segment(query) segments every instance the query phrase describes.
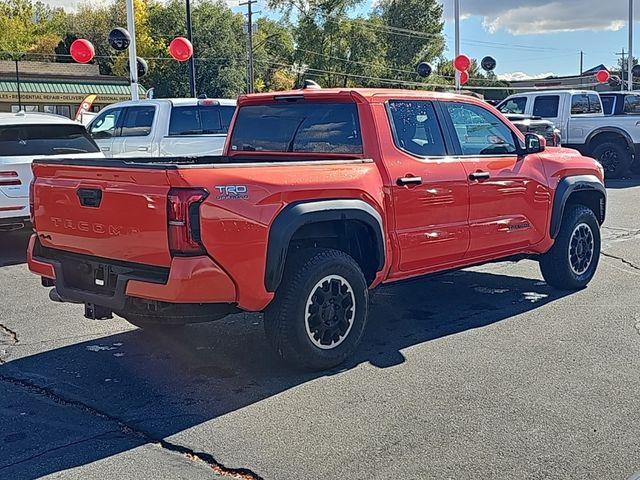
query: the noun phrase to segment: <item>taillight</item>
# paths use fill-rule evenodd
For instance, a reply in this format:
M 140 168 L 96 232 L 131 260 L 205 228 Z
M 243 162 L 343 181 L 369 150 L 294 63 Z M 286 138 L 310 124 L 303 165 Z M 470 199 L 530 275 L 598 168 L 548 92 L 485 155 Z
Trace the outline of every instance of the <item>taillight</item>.
M 200 232 L 200 205 L 208 195 L 207 191 L 203 189 L 177 188 L 171 188 L 168 194 L 168 201 L 167 206 L 168 212 L 168 234 L 169 246 L 172 256 L 191 256 L 202 255 L 206 253 L 201 241 Z
M 34 232 L 36 227 L 35 220 L 34 203 L 35 181 L 35 176 L 30 183 L 29 186 L 29 199 L 30 219 Z
M 18 186 L 22 184 L 21 180 L 18 177 L 18 173 L 14 171 L 0 171 L 0 186 Z

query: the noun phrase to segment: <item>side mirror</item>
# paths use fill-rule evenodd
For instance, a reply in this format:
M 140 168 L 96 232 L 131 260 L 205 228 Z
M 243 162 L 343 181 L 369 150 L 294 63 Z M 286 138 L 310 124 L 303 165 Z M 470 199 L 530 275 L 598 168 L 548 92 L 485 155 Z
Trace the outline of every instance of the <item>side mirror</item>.
M 540 135 L 529 133 L 525 134 L 525 145 L 524 154 L 532 154 L 539 153 L 544 151 L 546 147 L 546 139 Z

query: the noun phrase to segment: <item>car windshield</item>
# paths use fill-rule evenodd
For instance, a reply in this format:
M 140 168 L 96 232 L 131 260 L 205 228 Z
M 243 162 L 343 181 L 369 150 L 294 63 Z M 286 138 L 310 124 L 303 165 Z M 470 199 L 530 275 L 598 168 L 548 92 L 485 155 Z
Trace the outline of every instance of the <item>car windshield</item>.
M 17 125 L 0 127 L 0 155 L 11 156 L 32 156 L 83 153 L 96 153 L 100 150 L 82 125 L 70 124 L 34 124 L 32 125 Z
M 230 144 L 232 151 L 249 151 L 311 153 L 353 154 L 361 154 L 363 150 L 357 109 L 354 103 L 285 102 L 266 105 L 245 106 L 239 109 Z

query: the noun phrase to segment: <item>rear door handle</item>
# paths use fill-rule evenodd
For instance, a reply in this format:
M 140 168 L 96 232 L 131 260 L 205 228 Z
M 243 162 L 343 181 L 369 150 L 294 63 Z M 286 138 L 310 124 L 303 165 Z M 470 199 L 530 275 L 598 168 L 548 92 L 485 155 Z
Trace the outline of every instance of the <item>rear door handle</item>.
M 147 146 L 139 146 L 137 150 L 140 151 L 149 151 L 149 147 Z
M 109 147 L 101 147 L 101 149 L 100 147 L 101 151 L 109 151 L 112 149 Z
M 485 180 L 490 178 L 490 172 L 474 172 L 469 175 L 469 179 L 472 180 Z
M 409 177 L 402 177 L 397 179 L 397 185 L 399 186 L 414 185 L 418 185 L 422 184 L 422 178 L 420 177 L 413 176 Z

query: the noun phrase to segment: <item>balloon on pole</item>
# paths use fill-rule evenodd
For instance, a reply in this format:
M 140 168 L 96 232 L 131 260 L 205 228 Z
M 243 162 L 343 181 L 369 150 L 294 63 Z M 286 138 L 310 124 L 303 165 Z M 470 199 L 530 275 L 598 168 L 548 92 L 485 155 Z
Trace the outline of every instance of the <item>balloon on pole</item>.
M 94 47 L 92 43 L 85 39 L 77 39 L 71 44 L 70 49 L 70 54 L 73 60 L 78 63 L 85 64 L 89 62 L 93 59 L 95 55 L 95 51 Z
M 190 41 L 183 37 L 175 37 L 171 42 L 169 46 L 169 51 L 171 56 L 177 61 L 182 62 L 189 60 L 193 54 L 193 47 Z
M 496 68 L 497 63 L 495 59 L 493 57 L 489 56 L 485 56 L 481 61 L 481 68 L 487 72 L 492 71 Z
M 109 45 L 114 49 L 118 51 L 123 51 L 127 49 L 131 43 L 131 36 L 127 30 L 123 28 L 115 28 L 109 33 L 108 40 Z
M 600 83 L 606 83 L 609 81 L 610 77 L 610 73 L 606 70 L 600 70 L 595 74 L 596 80 Z
M 469 78 L 469 74 L 465 69 L 464 71 L 460 71 L 459 75 L 461 85 L 465 85 L 468 82 Z
M 471 64 L 471 60 L 470 59 L 467 55 L 461 54 L 454 58 L 454 66 L 456 70 L 461 71 L 465 71 L 469 68 Z
M 428 63 L 426 62 L 422 62 L 417 65 L 417 72 L 419 76 L 423 77 L 427 77 L 431 75 L 433 70 L 432 66 Z

